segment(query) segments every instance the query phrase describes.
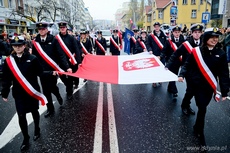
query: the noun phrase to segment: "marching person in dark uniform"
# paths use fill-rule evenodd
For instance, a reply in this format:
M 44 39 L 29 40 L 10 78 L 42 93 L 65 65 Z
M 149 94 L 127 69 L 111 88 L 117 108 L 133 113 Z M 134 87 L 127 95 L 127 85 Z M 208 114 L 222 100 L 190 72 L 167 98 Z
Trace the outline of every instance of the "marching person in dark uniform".
M 178 47 L 185 41 L 183 35 L 181 33 L 181 27 L 177 26 L 173 26 L 175 27 L 172 27 L 172 34 L 170 38 L 169 37 L 165 45 L 161 54 L 160 58 L 165 58 L 165 61 L 167 64 L 170 57 L 177 49 L 177 47 Z M 170 81 L 172 82 L 169 82 L 167 90 L 168 92 L 173 94 L 173 97 L 177 97 L 178 95 L 177 96 L 178 91 L 176 86 L 176 82 L 174 81 Z M 178 75 L 179 69 L 181 65 L 181 59 L 179 58 L 177 59 L 176 59 L 172 66 L 169 70 L 173 72 L 174 74 Z
M 166 65 L 167 68 L 171 69 L 176 61 L 181 57 L 182 57 L 182 66 L 190 55 L 193 48 L 201 45 L 201 38 L 203 27 L 201 24 L 195 24 L 191 26 L 191 28 L 192 36 L 189 41 L 186 41 L 173 53 L 168 62 Z M 193 97 L 192 91 L 190 91 L 190 83 L 187 82 L 186 86 L 187 84 L 186 92 L 182 101 L 181 108 L 182 108 L 182 112 L 186 115 L 190 115 L 189 114 L 195 115 L 195 111 L 190 107 L 191 100 Z M 187 80 L 186 78 L 185 80 Z
M 33 42 L 32 50 L 32 54 L 34 54 L 38 59 L 42 66 L 44 71 L 56 71 L 49 63 L 50 61 L 44 58 L 44 55 L 49 56 L 57 65 L 61 65 L 63 66 L 65 71 L 67 71 L 69 67 L 69 66 L 64 53 L 57 50 L 56 47 L 55 40 L 54 36 L 48 33 L 48 23 L 44 22 L 39 22 L 35 24 L 38 29 L 39 34 L 38 34 Z M 60 105 L 64 104 L 63 103 L 63 100 L 59 92 L 59 89 L 57 85 L 57 76 L 47 75 L 45 74 L 40 76 L 41 84 L 43 89 L 43 93 L 46 97 L 48 101 L 47 106 L 47 111 L 45 115 L 46 118 L 54 113 L 54 107 L 51 93 L 53 93 L 56 97 Z M 40 48 L 36 45 L 40 45 L 41 48 Z M 44 54 L 41 53 L 44 52 Z
M 160 26 L 162 25 L 158 22 L 155 22 L 153 26 L 154 26 L 154 29 L 152 33 L 150 35 L 149 33 L 148 39 L 153 52 L 153 55 L 158 56 L 156 57 L 160 58 L 161 53 L 165 44 L 167 40 L 167 37 L 161 29 L 160 31 Z M 164 60 L 162 57 L 161 61 L 164 65 L 165 63 L 165 58 Z M 157 87 L 157 84 L 155 83 L 153 83 L 153 87 Z M 158 84 L 161 85 L 161 83 Z
M 130 39 L 130 51 L 131 49 L 130 53 L 131 55 L 134 54 L 136 45 L 136 41 L 138 40 L 140 36 L 139 35 L 139 30 L 135 28 L 134 30 L 133 28 L 134 36 L 133 35 Z
M 90 34 L 89 30 L 84 31 L 86 32 L 86 38 L 89 39 L 89 40 L 91 44 L 92 49 L 90 50 L 92 50 L 91 53 L 93 54 L 95 49 L 94 48 L 95 44 L 93 39 L 90 35 Z
M 58 44 L 58 49 L 65 53 L 66 54 L 66 58 L 69 59 L 68 62 L 73 73 L 74 73 L 77 71 L 79 63 L 80 65 L 81 63 L 81 52 L 79 49 L 79 47 L 77 41 L 75 37 L 71 36 L 67 33 L 67 22 L 59 22 L 58 24 L 60 31 L 60 33 L 56 36 L 59 46 Z M 67 98 L 67 99 L 71 99 L 72 98 L 73 90 L 73 86 L 75 83 L 75 88 L 77 88 L 79 83 L 79 78 L 75 77 L 68 76 L 64 75 L 59 76 L 65 85 L 66 86 Z
M 88 53 L 92 54 L 92 46 L 89 38 L 86 37 L 86 32 L 85 31 L 81 31 L 80 34 L 80 43 L 82 47 L 81 49 L 83 50 L 82 53 L 82 61 L 84 56 L 84 55 Z M 86 49 L 86 51 L 84 50 L 82 49 Z
M 16 110 L 18 115 L 19 125 L 24 138 L 23 142 L 20 148 L 23 151 L 29 148 L 29 141 L 30 137 L 28 133 L 28 125 L 26 117 L 26 113 L 31 113 L 34 121 L 34 135 L 33 140 L 36 141 L 40 136 L 40 129 L 39 125 L 40 115 L 38 111 L 39 107 L 39 100 L 42 101 L 42 104 L 45 105 L 46 100 L 45 96 L 40 93 L 40 88 L 37 77 L 43 74 L 43 70 L 36 56 L 32 55 L 27 51 L 25 49 L 25 39 L 21 36 L 13 36 L 11 43 L 13 50 L 12 54 L 8 57 L 6 59 L 3 66 L 3 84 L 2 95 L 3 101 L 7 102 L 8 100 L 7 98 L 9 94 L 12 85 L 12 95 L 15 100 Z M 56 75 L 56 72 L 46 71 L 47 75 Z
M 98 30 L 100 31 L 97 31 L 97 39 L 95 41 L 95 47 L 96 55 L 105 55 L 106 53 L 107 45 L 106 44 L 106 40 L 102 35 L 102 31 Z
M 192 94 L 194 95 L 196 104 L 198 108 L 197 116 L 196 121 L 194 127 L 194 132 L 198 137 L 200 141 L 200 146 L 206 146 L 205 138 L 204 133 L 204 129 L 206 110 L 212 98 L 214 92 L 214 99 L 217 101 L 223 100 L 222 101 L 226 100 L 229 89 L 229 72 L 228 65 L 225 52 L 221 49 L 217 47 L 218 37 L 221 33 L 215 28 L 209 28 L 205 30 L 203 37 L 203 43 L 201 47 L 194 48 L 191 55 L 185 63 L 180 72 L 179 76 L 178 81 L 183 82 L 183 77 L 184 79 L 185 75 L 188 83 L 189 81 Z M 219 82 L 221 94 L 222 98 L 217 94 L 217 82 Z
M 118 35 L 118 31 L 119 30 L 115 29 L 113 30 L 113 34 L 110 39 L 110 51 L 112 55 L 120 55 L 121 47 L 120 49 L 121 42 L 122 44 L 122 40 Z
M 147 32 L 146 30 L 142 30 L 141 33 L 141 34 L 140 38 L 136 41 L 136 45 L 135 49 L 134 54 L 143 53 L 141 52 L 146 52 L 146 51 L 151 53 L 152 55 L 152 48 L 151 48 L 147 38 Z

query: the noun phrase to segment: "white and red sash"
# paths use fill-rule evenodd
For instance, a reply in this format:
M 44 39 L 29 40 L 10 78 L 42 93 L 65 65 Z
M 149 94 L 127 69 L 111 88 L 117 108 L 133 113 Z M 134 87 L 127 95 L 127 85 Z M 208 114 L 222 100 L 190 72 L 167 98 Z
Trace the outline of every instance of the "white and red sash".
M 155 35 L 151 33 L 152 34 L 150 34 L 153 39 L 161 50 L 163 49 L 163 45 L 160 41 Z
M 74 57 L 74 56 L 70 51 L 63 41 L 59 34 L 58 33 L 55 37 L 58 41 L 61 47 L 66 54 L 70 59 L 70 61 L 73 65 L 77 64 L 77 62 Z
M 106 53 L 105 49 L 104 48 L 98 40 L 96 39 L 95 41 L 96 43 L 103 52 Z
M 55 70 L 58 71 L 63 72 L 65 71 L 61 69 L 58 65 L 59 64 L 54 63 L 56 62 L 54 61 L 46 54 L 42 48 L 39 43 L 34 40 L 32 42 L 34 46 L 40 55 L 46 62 L 48 64 Z
M 193 48 L 188 41 L 185 41 L 183 44 L 186 49 L 189 53 L 190 55 L 191 53 L 193 49 Z
M 16 78 L 17 80 L 23 88 L 24 89 L 25 89 L 28 94 L 39 101 L 43 107 L 47 102 L 47 100 L 45 96 L 41 93 L 34 89 L 30 83 L 28 82 L 19 69 L 13 57 L 11 56 L 7 58 L 6 57 L 6 61 L 9 67 Z
M 89 54 L 89 53 L 81 41 L 80 43 L 82 47 L 82 50 L 85 55 Z
M 136 40 L 134 36 L 131 37 L 131 38 L 134 43 L 136 44 Z
M 220 96 L 217 92 L 217 82 L 214 76 L 211 71 L 208 67 L 204 61 L 199 47 L 197 47 L 193 49 L 192 53 L 194 56 L 200 70 L 203 75 L 213 89 L 214 91 L 215 96 L 214 97 L 215 101 L 219 102 L 220 98 Z
M 110 40 L 115 47 L 120 51 L 120 47 L 118 46 L 121 44 L 118 45 L 113 38 L 114 37 L 110 37 Z M 118 39 L 119 41 L 119 36 Z
M 147 49 L 146 46 L 143 41 L 139 40 L 138 41 L 140 44 L 142 48 L 143 49 Z
M 171 48 L 172 48 L 174 52 L 178 49 L 177 45 L 170 39 L 167 40 L 169 41 Z M 182 61 L 182 57 L 180 56 L 179 60 L 180 58 L 180 61 Z

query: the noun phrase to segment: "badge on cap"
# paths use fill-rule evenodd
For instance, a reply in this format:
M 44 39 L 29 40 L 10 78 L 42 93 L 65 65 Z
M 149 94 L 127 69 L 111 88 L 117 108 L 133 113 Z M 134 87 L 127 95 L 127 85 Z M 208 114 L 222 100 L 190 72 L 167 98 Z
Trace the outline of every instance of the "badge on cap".
M 217 28 L 215 26 L 213 29 L 213 32 L 217 32 Z
M 42 26 L 42 23 L 38 24 L 41 26 Z
M 200 27 L 200 25 L 197 25 L 197 29 L 201 28 Z
M 19 38 L 17 36 L 14 38 L 15 42 L 18 42 L 19 40 Z

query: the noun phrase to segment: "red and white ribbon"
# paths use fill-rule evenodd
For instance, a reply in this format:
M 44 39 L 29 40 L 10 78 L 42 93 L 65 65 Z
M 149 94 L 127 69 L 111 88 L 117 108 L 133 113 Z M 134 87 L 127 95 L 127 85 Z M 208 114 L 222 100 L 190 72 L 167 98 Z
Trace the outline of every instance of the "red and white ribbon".
M 25 91 L 31 96 L 36 99 L 39 100 L 40 104 L 44 106 L 46 103 L 47 105 L 47 100 L 45 96 L 41 93 L 34 89 L 30 83 L 28 82 L 19 69 L 13 57 L 11 56 L 7 58 L 6 57 L 6 61 L 9 67 L 16 78 Z
M 143 41 L 139 40 L 138 42 L 139 42 L 142 48 L 143 49 L 147 49 L 146 46 Z
M 95 41 L 96 43 L 103 52 L 106 53 L 105 49 L 104 48 L 98 40 L 96 39 Z
M 136 40 L 134 36 L 131 37 L 131 38 L 134 43 L 136 44 Z
M 55 37 L 58 41 L 61 47 L 66 54 L 70 59 L 70 61 L 73 65 L 77 64 L 77 62 L 74 57 L 73 55 L 63 41 L 59 34 L 58 33 Z
M 191 53 L 193 49 L 193 48 L 188 41 L 185 41 L 183 44 L 188 52 L 189 52 L 190 55 Z
M 120 51 L 120 47 L 119 46 L 111 36 L 110 39 L 110 40 L 115 47 Z M 119 40 L 119 37 L 118 38 Z
M 192 53 L 194 56 L 200 70 L 203 75 L 213 89 L 214 91 L 215 96 L 214 97 L 215 101 L 219 102 L 220 98 L 220 96 L 217 92 L 217 83 L 216 79 L 209 68 L 208 67 L 204 61 L 199 47 L 195 47 L 192 52 Z
M 85 55 L 89 54 L 89 53 L 82 42 L 80 42 L 81 46 L 82 46 L 82 50 Z
M 171 48 L 172 48 L 174 52 L 178 49 L 177 45 L 170 39 L 167 40 L 169 41 Z M 180 59 L 181 62 L 182 60 L 182 56 L 181 55 L 179 59 Z
M 65 71 L 61 69 L 58 65 L 59 64 L 54 63 L 56 62 L 54 61 L 46 54 L 42 48 L 39 43 L 34 40 L 32 42 L 34 46 L 40 55 L 46 62 L 47 63 L 55 70 L 58 71 L 63 72 Z
M 153 39 L 161 50 L 163 49 L 163 45 L 160 41 L 154 34 L 150 34 Z

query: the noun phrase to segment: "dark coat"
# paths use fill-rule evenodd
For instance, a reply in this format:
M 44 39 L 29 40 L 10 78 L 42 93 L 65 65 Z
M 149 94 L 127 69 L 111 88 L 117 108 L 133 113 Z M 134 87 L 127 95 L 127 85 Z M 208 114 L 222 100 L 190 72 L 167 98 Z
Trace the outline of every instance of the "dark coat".
M 147 51 L 152 51 L 152 47 L 151 49 L 148 39 L 146 37 L 146 40 L 143 40 L 141 37 L 140 39 L 136 41 L 136 45 L 135 49 L 134 54 L 142 53 L 144 50 L 141 45 L 140 42 L 140 41 L 144 42 L 144 43 L 146 47 Z
M 228 92 L 229 92 L 229 82 L 230 84 L 229 76 L 229 72 L 227 60 L 225 52 L 223 50 L 216 47 L 215 46 L 213 50 L 209 50 L 206 46 L 204 47 L 200 47 L 201 53 L 204 61 L 216 79 L 217 80 L 219 81 L 221 93 L 223 97 L 226 97 Z M 193 54 L 192 53 L 181 69 L 180 74 L 179 72 L 179 77 L 186 77 L 187 81 L 188 82 L 189 82 L 195 86 L 199 87 L 200 86 L 204 86 L 209 88 L 209 89 L 213 88 L 208 84 L 208 82 L 205 78 L 200 70 Z
M 113 55 L 120 55 L 120 52 L 117 47 L 113 44 L 111 40 L 110 41 L 110 51 L 112 54 Z M 122 41 L 120 37 L 118 35 L 116 39 L 113 34 L 112 37 L 112 38 L 118 45 L 122 43 Z
M 1 38 L 0 40 L 0 56 L 6 56 L 10 55 L 11 50 L 12 52 L 12 47 L 11 46 L 7 44 L 7 42 L 2 40 Z
M 148 37 L 150 45 L 150 46 L 152 49 L 154 55 L 156 56 L 160 56 L 162 51 L 155 41 L 152 37 L 150 33 Z M 159 36 L 159 38 L 157 35 L 155 31 L 153 31 L 153 33 L 159 40 L 162 44 L 164 46 L 167 40 L 167 38 L 163 31 L 162 30 Z
M 39 108 L 39 101 L 36 99 L 30 96 L 20 84 L 15 77 L 9 67 L 6 61 L 5 61 L 3 66 L 2 91 L 2 96 L 3 98 L 7 98 L 9 94 L 11 85 L 13 85 L 12 90 L 12 94 L 15 99 L 16 109 L 19 114 L 23 112 L 24 113 L 30 112 L 34 110 Z M 32 55 L 28 52 L 24 52 L 21 58 L 17 57 L 15 53 L 10 56 L 14 57 L 14 58 L 17 65 L 22 74 L 32 86 L 35 90 L 40 91 L 40 88 L 38 82 L 38 78 L 36 78 L 42 74 L 43 74 L 43 69 L 35 55 Z
M 57 41 L 52 34 L 47 34 L 47 36 L 45 42 L 41 42 L 40 34 L 39 33 L 35 39 L 35 41 L 39 43 L 44 52 L 61 67 L 62 67 L 65 72 L 69 67 L 69 63 L 68 65 L 67 59 L 64 53 L 61 51 L 57 49 Z M 41 56 L 38 52 L 34 45 L 33 45 L 32 49 L 32 53 L 37 57 L 42 66 L 45 71 L 54 71 L 54 70 Z
M 167 67 L 169 68 L 172 67 L 174 62 L 177 61 L 182 55 L 182 65 L 183 65 L 190 55 L 190 54 L 184 45 L 182 45 L 184 44 L 180 45 L 176 51 L 170 56 L 170 58 L 167 63 L 166 66 Z M 188 41 L 193 48 L 196 47 L 197 47 L 197 46 L 194 41 L 193 37 L 191 37 L 189 41 Z M 201 45 L 201 44 L 202 43 L 198 44 Z M 200 41 L 201 43 L 201 38 Z
M 82 60 L 81 62 L 81 52 L 79 48 L 79 44 L 77 42 L 76 38 L 72 36 L 67 33 L 66 35 L 61 35 L 63 34 L 59 33 L 61 38 L 65 44 L 72 54 L 75 54 L 75 58 L 77 62 L 77 64 L 81 64 Z M 60 52 L 64 52 L 65 54 L 64 49 L 63 51 L 60 45 L 58 41 L 57 43 L 57 39 L 54 40 L 56 41 L 55 44 L 57 44 L 57 48 Z M 70 66 L 72 65 L 69 60 L 69 58 L 66 54 L 66 58 Z
M 106 52 L 107 47 L 106 42 L 106 40 L 103 36 L 100 41 L 97 37 L 97 41 L 102 45 Z M 99 55 L 105 55 L 104 51 L 101 50 L 99 46 L 98 46 L 96 42 L 95 41 L 95 46 L 96 54 Z

